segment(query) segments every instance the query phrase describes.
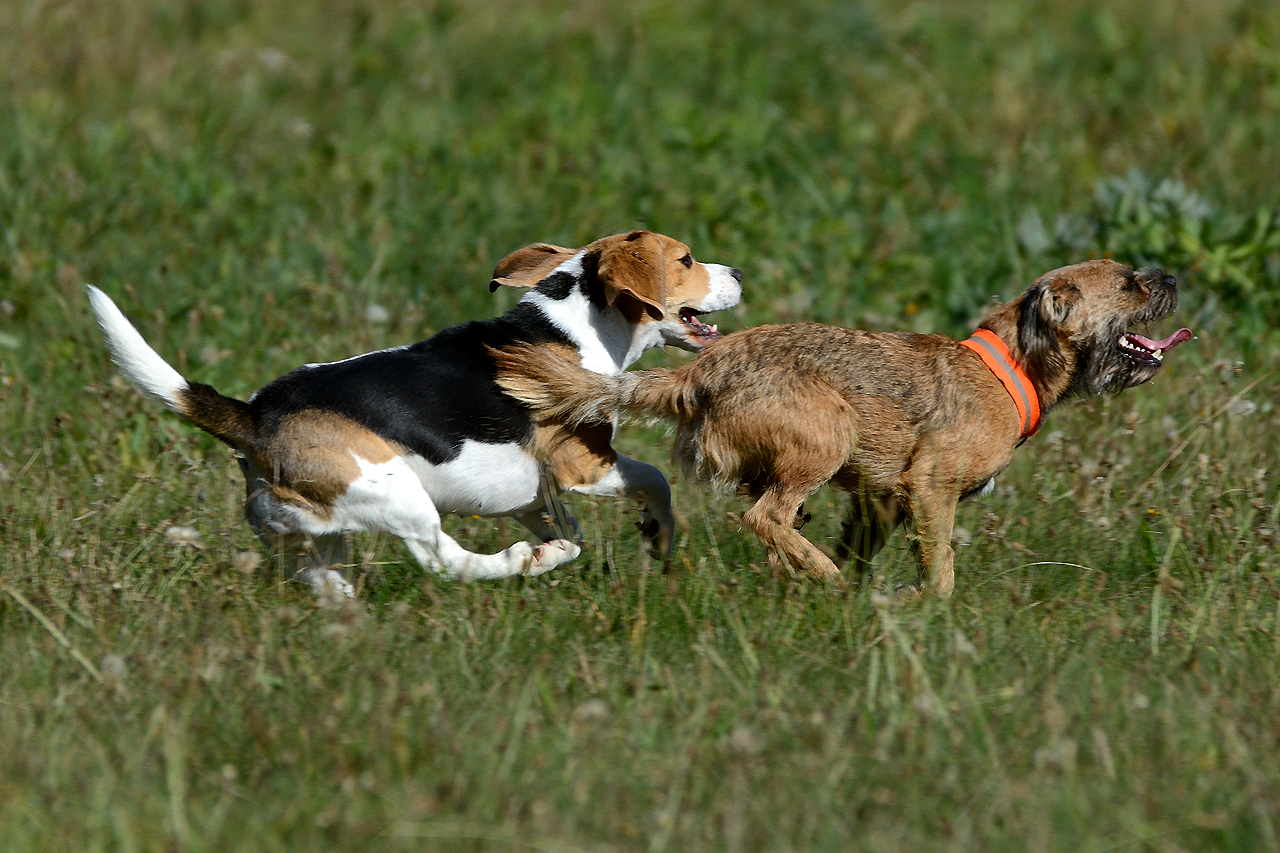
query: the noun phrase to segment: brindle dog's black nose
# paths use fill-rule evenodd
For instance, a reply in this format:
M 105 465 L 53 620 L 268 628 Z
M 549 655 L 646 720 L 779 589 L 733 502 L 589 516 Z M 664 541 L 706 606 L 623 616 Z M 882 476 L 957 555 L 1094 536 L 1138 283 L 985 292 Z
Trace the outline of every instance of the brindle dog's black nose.
M 1175 277 L 1158 268 L 1149 268 L 1145 267 L 1137 270 L 1136 275 L 1141 281 L 1149 286 L 1159 286 L 1169 289 L 1176 289 L 1177 281 Z

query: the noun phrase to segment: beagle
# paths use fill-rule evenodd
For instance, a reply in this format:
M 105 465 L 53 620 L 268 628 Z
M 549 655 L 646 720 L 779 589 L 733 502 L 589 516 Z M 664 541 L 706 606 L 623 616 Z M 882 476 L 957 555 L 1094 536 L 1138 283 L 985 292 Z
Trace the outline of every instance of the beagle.
M 697 263 L 684 243 L 645 230 L 602 238 L 579 250 L 538 243 L 516 251 L 498 264 L 491 285 L 529 288 L 514 308 L 499 317 L 456 325 L 426 340 L 329 363 L 305 365 L 269 383 L 243 402 L 184 378 L 155 352 L 103 291 L 87 285 L 90 302 L 115 363 L 135 387 L 235 449 L 246 481 L 246 518 L 261 541 L 297 558 L 298 577 L 322 597 L 350 597 L 355 591 L 342 572 L 346 531 L 386 531 L 400 537 L 423 566 L 463 580 L 546 573 L 580 554 L 578 525 L 556 500 L 553 486 L 587 495 L 630 496 L 642 506 L 644 546 L 665 555 L 670 549 L 674 524 L 668 484 L 659 470 L 613 451 L 611 424 L 578 425 L 537 415 L 496 386 L 493 350 L 518 344 L 557 350 L 595 373 L 619 374 L 651 347 L 671 344 L 694 352 L 722 335 L 697 315 L 734 306 L 741 298 L 741 272 L 725 265 Z M 519 542 L 496 554 L 472 554 L 441 530 L 441 512 L 514 517 L 543 542 Z

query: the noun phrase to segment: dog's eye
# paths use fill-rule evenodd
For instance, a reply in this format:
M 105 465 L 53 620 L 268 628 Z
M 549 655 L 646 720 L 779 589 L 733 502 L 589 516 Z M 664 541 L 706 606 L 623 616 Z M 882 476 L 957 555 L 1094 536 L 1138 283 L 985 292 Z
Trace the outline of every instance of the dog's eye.
M 687 268 L 691 268 L 693 264 L 693 260 L 691 254 L 687 253 L 678 260 L 683 266 Z

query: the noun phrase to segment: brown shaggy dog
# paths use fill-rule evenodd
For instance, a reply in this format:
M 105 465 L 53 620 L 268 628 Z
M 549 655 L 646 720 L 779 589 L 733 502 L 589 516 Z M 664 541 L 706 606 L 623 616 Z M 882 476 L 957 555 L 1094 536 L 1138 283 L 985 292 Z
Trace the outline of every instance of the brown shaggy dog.
M 1095 260 L 1048 272 L 1019 297 L 990 311 L 971 340 L 959 343 L 945 336 L 859 331 L 816 324 L 768 325 L 731 334 L 707 346 L 693 362 L 679 369 L 651 369 L 616 375 L 591 374 L 555 350 L 513 347 L 497 352 L 500 386 L 539 412 L 579 423 L 609 421 L 619 412 L 676 420 L 674 457 L 696 476 L 724 486 L 739 486 L 758 499 L 742 520 L 766 545 L 771 563 L 826 578 L 839 574 L 834 562 L 797 532 L 793 523 L 803 501 L 828 480 L 854 494 L 839 558 L 855 557 L 860 574 L 897 524 L 912 523 L 920 580 L 944 597 L 954 589 L 952 530 L 957 501 L 984 490 L 1012 458 L 1014 449 L 1039 426 L 1040 416 L 1066 397 L 1113 393 L 1149 380 L 1160 368 L 1164 351 L 1192 337 L 1185 328 L 1158 342 L 1129 331 L 1133 326 L 1172 314 L 1177 302 L 1176 279 L 1158 270 L 1139 270 L 1108 260 Z

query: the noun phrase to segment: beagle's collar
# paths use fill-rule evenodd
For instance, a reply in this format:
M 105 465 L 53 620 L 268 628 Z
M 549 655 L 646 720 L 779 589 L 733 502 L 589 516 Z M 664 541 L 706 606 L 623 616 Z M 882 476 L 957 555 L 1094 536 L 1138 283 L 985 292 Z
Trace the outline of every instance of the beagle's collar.
M 1021 426 L 1020 443 L 1028 438 L 1038 430 L 1041 420 L 1040 404 L 1034 386 L 1025 372 L 1013 357 L 1007 345 L 994 333 L 985 329 L 978 329 L 970 338 L 959 342 L 963 346 L 974 351 L 1005 387 L 1018 410 Z

